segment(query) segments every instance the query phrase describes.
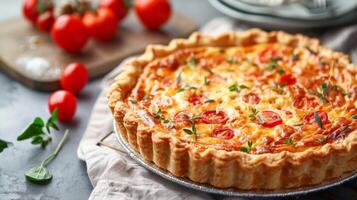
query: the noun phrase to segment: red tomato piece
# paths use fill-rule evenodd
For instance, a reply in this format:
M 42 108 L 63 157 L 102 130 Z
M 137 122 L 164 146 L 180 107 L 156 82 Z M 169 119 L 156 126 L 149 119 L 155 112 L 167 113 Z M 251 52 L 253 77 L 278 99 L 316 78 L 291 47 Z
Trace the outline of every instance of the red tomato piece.
M 46 12 L 40 15 L 37 19 L 36 24 L 39 30 L 46 33 L 50 32 L 51 29 L 55 20 L 54 16 L 52 11 L 46 11 Z
M 212 137 L 223 139 L 227 140 L 233 138 L 234 136 L 234 131 L 232 129 L 226 128 L 218 128 L 213 131 Z
M 283 84 L 288 85 L 293 85 L 297 82 L 296 78 L 291 75 L 293 74 L 283 74 L 278 81 L 278 84 L 281 85 Z
M 206 111 L 202 114 L 201 119 L 200 121 L 206 124 L 225 124 L 228 120 L 229 119 L 225 112 L 221 111 L 211 110 L 207 111 Z
M 113 12 L 116 16 L 118 21 L 120 21 L 125 18 L 128 12 L 129 7 L 126 3 L 126 0 L 100 0 L 99 5 L 100 8 L 107 8 L 113 11 Z
M 324 111 L 318 111 L 315 113 L 317 113 L 321 120 L 322 124 L 326 124 L 330 122 L 328 118 L 328 114 Z M 310 113 L 304 117 L 304 120 L 305 124 L 310 124 L 317 123 L 314 116 L 314 112 L 312 112 Z
M 146 28 L 151 29 L 157 29 L 161 27 L 165 22 L 167 22 L 171 15 L 171 8 L 170 3 L 166 0 L 136 0 L 134 4 L 135 10 L 140 20 Z
M 58 111 L 58 119 L 61 121 L 68 121 L 72 119 L 75 114 L 77 106 L 77 100 L 75 96 L 69 92 L 63 90 L 59 90 L 59 91 L 54 92 L 50 97 L 48 101 L 48 105 L 49 111 L 52 113 L 57 107 Z
M 60 82 L 62 89 L 63 89 L 72 93 L 72 94 L 76 94 L 80 92 L 87 83 L 88 81 L 88 72 L 84 65 L 83 65 L 79 63 L 72 63 L 67 66 L 64 70 L 60 78 Z
M 98 9 L 97 13 L 90 12 L 86 12 L 82 20 L 89 33 L 90 36 L 99 41 L 106 41 L 111 39 L 114 37 L 117 30 L 118 21 L 113 11 L 107 8 L 102 8 Z
M 190 97 L 189 96 L 188 100 L 191 104 L 195 105 L 203 103 L 203 101 L 204 97 L 200 95 L 194 95 Z
M 79 16 L 73 15 L 63 15 L 59 17 L 58 17 L 55 22 L 53 26 L 52 25 L 51 34 L 52 38 L 57 45 L 58 46 L 68 52 L 75 53 L 79 53 L 83 47 L 84 47 L 88 40 L 88 33 L 86 28 L 82 22 L 81 18 Z
M 38 19 L 39 13 L 37 7 L 38 6 L 37 1 L 38 0 L 25 0 L 23 4 L 22 10 L 23 14 L 27 20 L 28 20 L 33 23 L 36 23 L 37 17 Z
M 259 98 L 258 94 L 254 93 L 249 93 L 243 96 L 243 101 L 249 104 L 254 105 L 258 104 L 260 101 L 260 96 Z
M 273 127 L 283 123 L 281 122 L 283 122 L 279 114 L 272 111 L 261 111 L 259 115 L 258 116 L 263 120 L 261 121 L 260 121 L 257 119 L 254 120 L 256 123 L 261 125 L 265 127 Z
M 274 49 L 270 48 L 267 48 L 263 50 L 258 54 L 260 62 L 265 64 L 269 62 L 270 60 L 279 58 L 280 56 L 278 52 Z
M 189 119 L 188 115 L 190 114 L 186 111 L 180 111 L 176 113 L 174 117 L 174 121 L 178 123 L 184 122 L 188 120 Z

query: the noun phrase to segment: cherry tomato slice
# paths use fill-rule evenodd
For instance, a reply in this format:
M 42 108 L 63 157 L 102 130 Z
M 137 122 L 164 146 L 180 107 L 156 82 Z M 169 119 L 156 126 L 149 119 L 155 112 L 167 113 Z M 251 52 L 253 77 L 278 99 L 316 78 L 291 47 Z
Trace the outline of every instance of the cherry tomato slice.
M 72 119 L 75 114 L 77 106 L 77 100 L 75 96 L 69 92 L 63 90 L 59 90 L 59 91 L 54 92 L 50 97 L 48 101 L 48 107 L 51 113 L 57 108 L 58 110 L 58 119 L 61 121 L 68 121 Z
M 330 122 L 328 118 L 328 114 L 324 111 L 318 111 L 315 113 L 317 113 L 321 120 L 322 124 L 325 124 Z M 314 116 L 314 112 L 312 112 L 310 113 L 304 117 L 304 120 L 305 124 L 311 124 L 316 123 L 315 117 Z
M 218 128 L 213 131 L 212 137 L 223 139 L 227 139 L 226 140 L 230 139 L 234 137 L 234 131 L 232 129 L 226 128 Z
M 225 124 L 228 120 L 229 119 L 225 112 L 221 111 L 211 110 L 207 111 L 206 111 L 202 114 L 201 118 L 200 122 L 201 121 L 206 124 Z
M 175 114 L 174 118 L 173 118 L 176 123 L 180 123 L 187 122 L 189 118 L 188 117 L 189 114 L 188 111 L 180 111 Z
M 283 84 L 288 85 L 293 85 L 297 82 L 296 78 L 291 75 L 293 74 L 286 74 L 282 75 L 278 81 L 278 84 L 281 85 Z
M 258 94 L 254 93 L 249 93 L 243 96 L 243 101 L 249 104 L 254 105 L 258 104 L 260 101 L 260 96 L 259 98 Z
M 263 120 L 261 121 L 257 119 L 253 120 L 256 121 L 254 122 L 261 125 L 265 127 L 273 127 L 283 123 L 281 122 L 283 122 L 279 114 L 272 111 L 261 111 L 259 115 L 258 116 Z
M 274 49 L 270 48 L 267 48 L 265 49 L 258 54 L 260 62 L 265 64 L 269 62 L 270 60 L 279 58 L 280 56 L 278 52 Z
M 306 108 L 314 108 L 318 106 L 319 104 L 316 100 L 315 98 L 311 97 L 299 96 L 294 99 L 293 106 L 299 109 L 301 109 L 305 107 L 306 105 Z
M 195 105 L 203 103 L 203 101 L 204 97 L 200 95 L 194 95 L 190 97 L 189 96 L 188 100 L 191 104 Z

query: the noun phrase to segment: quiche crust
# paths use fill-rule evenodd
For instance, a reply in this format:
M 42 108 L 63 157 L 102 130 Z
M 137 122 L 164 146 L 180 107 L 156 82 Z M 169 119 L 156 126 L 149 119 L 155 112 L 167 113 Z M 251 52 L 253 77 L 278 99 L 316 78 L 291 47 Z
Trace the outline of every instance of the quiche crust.
M 214 46 L 222 47 L 233 46 L 246 46 L 271 42 L 289 45 L 295 47 L 307 47 L 313 51 L 336 60 L 351 70 L 356 70 L 355 66 L 351 64 L 348 56 L 342 53 L 332 51 L 319 45 L 319 41 L 302 35 L 293 35 L 283 32 L 267 32 L 257 29 L 253 29 L 243 32 L 229 32 L 216 36 L 210 36 L 194 33 L 187 39 L 174 39 L 168 46 L 154 45 L 148 46 L 143 55 L 128 62 L 123 68 L 123 72 L 117 76 L 108 93 L 108 105 L 113 114 L 117 126 L 125 140 L 147 160 L 179 177 L 187 177 L 193 181 L 201 183 L 207 183 L 219 188 L 226 188 L 231 187 L 248 190 L 255 189 L 274 189 L 293 188 L 319 184 L 325 181 L 337 178 L 345 173 L 357 170 L 357 131 L 353 130 L 343 141 L 336 143 L 327 143 L 317 148 L 309 148 L 301 152 L 293 152 L 283 151 L 275 153 L 251 154 L 235 150 L 231 151 L 222 150 L 211 147 L 203 147 L 168 134 L 162 134 L 155 132 L 142 115 L 128 106 L 125 100 L 137 83 L 140 76 L 147 65 L 156 59 L 169 55 L 175 51 L 182 48 Z

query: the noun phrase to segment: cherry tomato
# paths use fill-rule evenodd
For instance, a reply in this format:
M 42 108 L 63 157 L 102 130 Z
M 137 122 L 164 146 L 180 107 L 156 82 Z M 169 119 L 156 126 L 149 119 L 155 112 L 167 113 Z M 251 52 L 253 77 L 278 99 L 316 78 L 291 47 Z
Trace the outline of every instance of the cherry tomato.
M 60 82 L 62 89 L 63 89 L 72 93 L 72 94 L 76 94 L 80 92 L 87 83 L 88 81 L 88 74 L 87 70 L 84 65 L 83 65 L 79 63 L 72 63 L 67 66 L 64 70 L 60 78 Z
M 82 19 L 84 24 L 88 31 L 90 36 L 99 41 L 105 41 L 109 40 L 113 38 L 117 30 L 118 21 L 113 11 L 107 8 L 101 8 L 95 13 L 91 12 L 87 12 Z
M 36 25 L 40 31 L 46 32 L 46 33 L 50 32 L 50 31 L 55 20 L 54 15 L 53 17 L 53 12 L 49 10 L 50 11 L 47 11 L 42 14 L 37 18 Z
M 37 17 L 38 19 L 39 13 L 37 7 L 38 6 L 37 1 L 38 0 L 25 0 L 23 4 L 22 10 L 23 14 L 27 20 L 28 20 L 33 23 L 36 23 Z
M 228 120 L 229 119 L 225 112 L 221 111 L 211 110 L 204 112 L 201 117 L 201 121 L 206 124 L 225 124 Z
M 77 105 L 77 100 L 75 96 L 69 92 L 63 90 L 59 90 L 59 91 L 54 92 L 50 97 L 48 101 L 48 105 L 49 111 L 52 113 L 57 107 L 58 111 L 58 119 L 61 121 L 68 121 L 72 119 L 75 114 Z
M 278 84 L 281 85 L 283 84 L 288 85 L 294 85 L 296 82 L 297 81 L 296 78 L 293 77 L 292 74 L 285 74 L 283 75 L 282 75 L 278 81 Z
M 166 0 L 136 0 L 134 5 L 135 9 L 136 12 L 139 18 L 145 27 L 149 29 L 157 29 L 161 27 L 165 22 L 167 22 L 170 17 L 171 13 L 171 7 L 168 1 Z
M 187 122 L 189 118 L 188 117 L 189 113 L 186 111 L 180 111 L 176 113 L 174 117 L 175 118 L 173 118 L 176 123 L 180 123 Z
M 318 111 L 315 113 L 317 113 L 321 120 L 322 124 L 326 124 L 330 122 L 328 118 L 328 114 L 324 111 Z M 310 113 L 304 117 L 304 120 L 305 124 L 311 124 L 316 123 L 315 117 L 314 116 L 314 112 L 312 112 Z
M 262 111 L 258 116 L 263 120 L 261 121 L 257 119 L 254 120 L 256 123 L 261 125 L 265 127 L 271 127 L 278 126 L 276 125 L 282 124 L 283 121 L 282 120 L 278 113 L 276 113 L 272 111 Z
M 315 98 L 311 97 L 301 96 L 299 96 L 295 98 L 293 103 L 294 107 L 299 108 L 297 109 L 301 109 L 305 107 L 306 105 L 306 108 L 314 108 L 318 106 L 319 104 L 316 100 Z
M 75 53 L 79 53 L 83 47 L 84 47 L 88 40 L 88 33 L 86 28 L 82 22 L 79 16 L 73 15 L 63 15 L 59 17 L 58 17 L 53 26 L 51 30 L 51 34 L 52 38 L 57 45 L 61 48 L 68 52 Z
M 260 62 L 265 64 L 269 62 L 270 60 L 279 58 L 280 56 L 280 55 L 275 49 L 269 48 L 265 48 L 267 49 L 262 50 L 258 55 Z
M 249 104 L 254 105 L 258 104 L 260 101 L 260 96 L 259 98 L 258 94 L 254 93 L 249 93 L 243 96 L 243 101 Z
M 214 137 L 222 139 L 226 139 L 226 140 L 230 139 L 234 137 L 234 131 L 232 129 L 226 128 L 218 128 L 213 131 L 212 137 Z
M 191 104 L 195 105 L 200 104 L 203 102 L 203 96 L 199 95 L 194 95 L 190 97 L 189 96 L 188 100 Z
M 126 3 L 126 0 L 100 0 L 99 5 L 100 8 L 107 8 L 113 11 L 113 12 L 116 16 L 119 21 L 120 21 L 123 19 L 124 19 L 128 12 L 129 7 Z

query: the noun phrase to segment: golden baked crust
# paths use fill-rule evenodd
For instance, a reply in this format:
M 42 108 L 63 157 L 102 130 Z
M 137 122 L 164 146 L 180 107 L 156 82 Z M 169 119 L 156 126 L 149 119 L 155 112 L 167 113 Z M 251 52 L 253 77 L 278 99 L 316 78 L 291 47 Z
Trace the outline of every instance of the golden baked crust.
M 215 37 L 202 35 L 198 33 L 192 34 L 189 39 L 175 39 L 167 46 L 149 46 L 144 54 L 125 65 L 122 73 L 117 77 L 108 94 L 109 105 L 119 129 L 124 138 L 147 160 L 153 162 L 158 166 L 169 171 L 176 176 L 187 177 L 196 182 L 209 183 L 217 187 L 234 187 L 242 189 L 273 189 L 297 187 L 315 184 L 340 176 L 344 173 L 357 169 L 357 151 L 356 120 L 351 118 L 357 114 L 356 103 L 356 67 L 350 63 L 348 56 L 320 46 L 318 40 L 299 35 L 292 35 L 282 32 L 266 32 L 255 29 L 244 32 L 228 32 Z M 261 70 L 260 65 L 273 66 L 269 61 L 274 61 L 273 69 L 264 69 L 269 79 L 276 79 L 277 83 L 268 95 L 257 89 L 263 104 L 266 97 L 291 96 L 299 101 L 287 103 L 292 109 L 292 115 L 303 118 L 305 124 L 301 125 L 299 134 L 286 134 L 296 121 L 288 120 L 287 116 L 282 116 L 283 120 L 269 125 L 265 118 L 261 121 L 259 117 L 265 110 L 258 109 L 257 113 L 250 118 L 247 115 L 247 110 L 255 109 L 257 104 L 248 101 L 240 117 L 247 118 L 232 126 L 238 118 L 231 117 L 223 122 L 209 126 L 213 130 L 230 128 L 237 132 L 241 126 L 248 124 L 253 127 L 247 131 L 245 137 L 236 134 L 228 138 L 219 136 L 215 138 L 210 134 L 204 134 L 203 129 L 209 127 L 204 124 L 198 127 L 198 139 L 190 130 L 182 131 L 196 121 L 184 124 L 171 126 L 166 125 L 173 117 L 163 105 L 153 107 L 151 99 L 148 106 L 143 105 L 143 91 L 158 91 L 152 89 L 154 85 L 159 87 L 164 81 L 157 75 L 178 77 L 177 70 L 187 66 L 197 52 L 213 52 L 211 57 L 218 57 L 217 48 L 228 52 L 228 54 L 244 51 L 260 52 L 272 46 L 277 49 L 284 49 L 290 53 L 298 53 L 303 56 L 299 64 L 307 67 L 293 67 L 289 65 L 290 59 L 271 57 L 272 52 L 268 52 L 270 56 L 267 64 L 261 58 L 258 64 L 251 64 L 258 66 L 257 71 Z M 300 77 L 294 77 L 293 83 L 297 82 L 305 88 L 311 88 L 312 92 L 302 98 L 320 97 L 321 102 L 310 101 L 314 106 L 306 107 L 308 100 L 301 100 L 301 95 L 294 96 L 296 89 L 290 78 L 281 80 L 282 74 L 291 74 L 298 70 L 306 69 Z M 241 98 L 244 94 L 237 86 L 243 85 L 239 83 L 225 92 L 239 92 L 238 96 L 234 93 L 233 98 Z M 321 70 L 321 80 L 308 81 L 302 77 L 310 79 L 316 75 L 316 70 Z M 189 105 L 188 109 L 193 112 L 202 108 L 203 105 Z M 258 130 L 262 133 L 247 140 L 246 136 Z M 256 87 L 251 80 L 240 89 Z M 222 105 L 226 109 L 231 103 L 226 105 L 224 99 L 213 105 Z M 174 83 L 175 89 L 190 88 L 178 83 Z M 276 134 L 268 135 L 274 130 L 281 130 L 284 137 Z M 222 64 L 230 69 L 233 60 L 224 61 L 229 63 Z M 277 103 L 271 102 L 274 109 L 282 115 L 277 107 Z M 299 53 L 300 50 L 309 52 L 310 58 L 303 53 Z M 158 92 L 159 97 L 171 97 L 162 93 Z M 176 134 L 170 134 L 169 130 L 180 131 Z M 193 92 L 185 91 L 185 93 L 197 95 L 197 91 Z M 275 142 L 269 142 L 266 136 L 271 137 Z M 319 69 L 313 61 L 319 61 Z M 188 62 L 176 64 L 176 60 Z M 248 68 L 242 67 L 241 71 L 246 72 Z M 221 66 L 221 63 L 214 63 L 213 66 Z M 325 117 L 322 110 L 328 110 Z M 203 56 L 202 61 L 210 61 Z M 186 53 L 188 57 L 179 57 Z M 311 109 L 309 114 L 302 114 Z M 180 111 L 174 106 L 172 110 Z M 166 70 L 174 65 L 174 69 Z

